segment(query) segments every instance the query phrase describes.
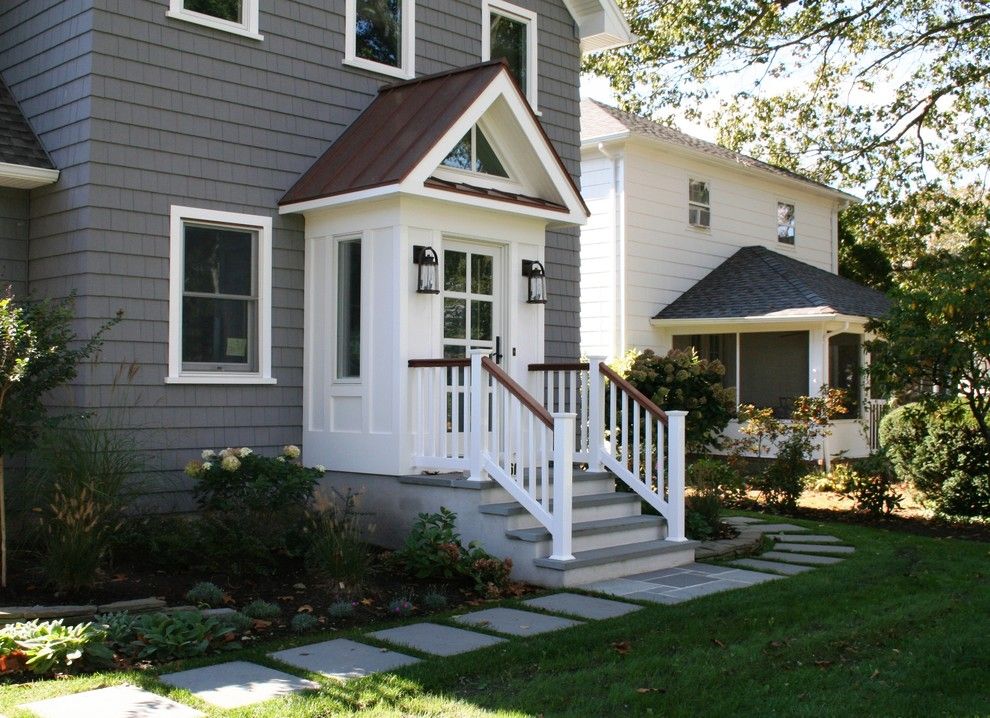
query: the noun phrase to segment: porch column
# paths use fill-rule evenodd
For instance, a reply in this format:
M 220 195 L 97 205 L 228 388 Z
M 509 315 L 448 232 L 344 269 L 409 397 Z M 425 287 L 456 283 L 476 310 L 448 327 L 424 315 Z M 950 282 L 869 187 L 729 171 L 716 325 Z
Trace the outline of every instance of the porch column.
M 822 387 L 828 383 L 828 337 L 823 325 L 809 330 L 809 367 L 808 396 L 817 396 Z M 829 460 L 826 437 L 821 438 L 819 448 L 819 457 L 825 470 L 829 469 Z

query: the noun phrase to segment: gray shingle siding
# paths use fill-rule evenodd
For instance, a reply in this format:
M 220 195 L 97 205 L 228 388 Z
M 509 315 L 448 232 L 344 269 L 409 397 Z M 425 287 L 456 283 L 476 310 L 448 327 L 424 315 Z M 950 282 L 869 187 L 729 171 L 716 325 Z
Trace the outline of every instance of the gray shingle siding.
M 303 305 L 303 219 L 278 216 L 275 202 L 391 79 L 344 66 L 344 3 L 321 0 L 267 0 L 261 3 L 260 42 L 166 17 L 164 0 L 32 0 L 0 6 L 0 69 L 63 177 L 54 187 L 32 191 L 30 254 L 31 288 L 40 294 L 63 295 L 76 288 L 81 331 L 91 331 L 121 308 L 125 318 L 109 333 L 98 363 L 82 372 L 77 399 L 88 407 L 116 406 L 163 469 L 174 470 L 202 448 L 245 444 L 264 451 L 301 440 Z M 169 207 L 175 204 L 273 217 L 272 360 L 277 386 L 181 386 L 162 383 L 167 370 Z M 559 0 L 517 0 L 539 13 L 541 120 L 574 178 L 579 171 L 578 94 L 579 49 L 572 20 Z M 478 62 L 481 50 L 481 1 L 425 0 L 417 3 L 417 75 Z M 575 358 L 578 353 L 578 267 L 577 232 L 548 232 L 547 258 L 554 296 L 547 308 L 547 358 Z M 138 369 L 129 383 L 118 379 L 119 367 L 133 363 Z

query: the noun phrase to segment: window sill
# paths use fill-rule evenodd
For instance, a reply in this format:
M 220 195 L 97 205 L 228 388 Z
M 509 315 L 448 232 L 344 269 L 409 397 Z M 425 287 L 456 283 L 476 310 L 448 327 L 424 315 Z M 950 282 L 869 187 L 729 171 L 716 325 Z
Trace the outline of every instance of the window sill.
M 274 385 L 278 381 L 273 377 L 266 377 L 258 374 L 236 373 L 232 372 L 222 373 L 205 372 L 199 373 L 188 372 L 173 376 L 165 376 L 165 384 L 176 384 L 205 385 L 209 384 L 220 385 Z
M 691 224 L 687 225 L 687 230 L 706 234 L 711 234 L 711 225 L 707 226 Z
M 265 36 L 241 26 L 221 20 L 215 19 L 196 13 L 168 10 L 165 15 L 170 18 L 218 30 L 250 39 L 258 41 L 263 41 Z
M 400 67 L 395 67 L 356 57 L 346 57 L 342 62 L 344 65 L 396 78 L 402 80 L 409 80 L 415 77 L 414 73 L 408 71 Z

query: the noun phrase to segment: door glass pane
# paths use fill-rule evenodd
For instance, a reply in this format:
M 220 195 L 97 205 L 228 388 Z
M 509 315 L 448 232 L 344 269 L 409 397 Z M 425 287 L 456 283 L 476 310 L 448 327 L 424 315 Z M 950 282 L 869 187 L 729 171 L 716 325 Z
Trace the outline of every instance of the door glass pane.
M 448 345 L 444 345 L 443 358 L 466 358 L 466 349 L 464 346 Z
M 358 57 L 395 67 L 399 67 L 401 63 L 401 8 L 402 0 L 356 0 L 355 52 Z
M 187 225 L 185 229 L 184 276 L 184 291 L 189 292 L 253 296 L 252 264 L 253 260 L 253 233 L 225 228 Z
M 462 339 L 466 337 L 466 299 L 458 299 L 444 298 L 444 338 L 460 338 Z
M 492 341 L 492 302 L 475 300 L 471 303 L 471 338 L 475 340 L 488 341 Z
M 360 332 L 361 304 L 361 246 L 359 239 L 340 241 L 338 248 L 337 281 L 337 378 L 352 378 L 360 376 L 361 337 Z
M 182 357 L 183 362 L 221 364 L 248 364 L 250 346 L 248 333 L 254 304 L 253 300 L 227 299 L 217 299 L 187 296 L 183 298 Z
M 447 291 L 466 292 L 466 280 L 467 269 L 466 262 L 466 253 L 457 251 L 445 250 L 444 255 L 444 289 Z
M 476 294 L 492 295 L 493 265 L 492 257 L 488 255 L 476 254 L 471 254 L 471 292 Z
M 492 12 L 490 16 L 491 29 L 490 58 L 494 60 L 505 58 L 508 63 L 511 74 L 515 77 L 521 88 L 525 90 L 527 73 L 526 60 L 527 49 L 526 44 L 527 28 L 525 23 Z
M 239 23 L 243 22 L 241 12 L 241 0 L 185 0 L 183 6 L 185 9 L 229 21 Z

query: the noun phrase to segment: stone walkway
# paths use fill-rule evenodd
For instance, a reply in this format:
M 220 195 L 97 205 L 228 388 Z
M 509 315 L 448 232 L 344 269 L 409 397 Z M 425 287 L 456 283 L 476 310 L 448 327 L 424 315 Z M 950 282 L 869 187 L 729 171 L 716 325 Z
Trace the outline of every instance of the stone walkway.
M 588 621 L 605 620 L 642 609 L 642 605 L 566 592 L 525 600 L 521 605 L 537 610 L 497 607 L 454 616 L 450 621 L 463 627 L 423 622 L 372 632 L 357 640 L 337 639 L 300 646 L 268 654 L 273 659 L 285 665 L 338 680 L 348 680 L 417 663 L 421 658 L 400 652 L 408 649 L 422 656 L 451 656 L 504 643 L 510 639 L 566 629 Z M 806 529 L 788 524 L 773 524 L 737 516 L 727 520 L 741 527 L 751 540 L 752 534 L 771 534 L 775 549 L 756 557 L 733 560 L 726 567 L 698 563 L 589 584 L 580 588 L 626 598 L 671 604 L 710 594 L 775 580 L 837 562 L 855 550 L 832 536 L 808 534 Z M 207 704 L 224 709 L 240 708 L 297 692 L 320 689 L 319 683 L 247 661 L 233 661 L 159 676 L 161 683 L 186 690 Z M 126 685 L 92 690 L 20 706 L 42 718 L 193 718 L 205 715 L 201 711 L 135 686 Z

